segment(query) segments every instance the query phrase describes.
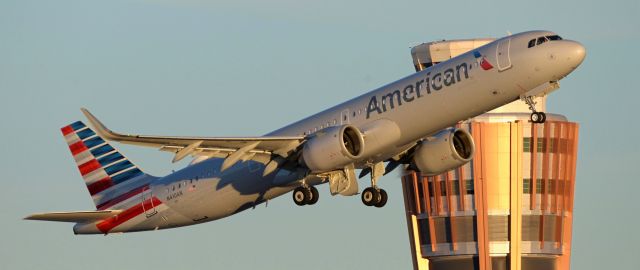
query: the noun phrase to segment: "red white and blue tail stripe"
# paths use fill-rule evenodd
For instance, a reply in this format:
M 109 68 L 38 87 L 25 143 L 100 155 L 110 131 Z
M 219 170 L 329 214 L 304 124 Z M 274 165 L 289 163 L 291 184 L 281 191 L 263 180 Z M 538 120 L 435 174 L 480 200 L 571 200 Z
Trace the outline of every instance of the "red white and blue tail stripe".
M 148 189 L 150 181 L 157 178 L 146 174 L 94 132 L 91 128 L 87 127 L 83 122 L 78 121 L 60 129 L 67 143 L 97 209 L 125 209 L 129 207 L 128 200 L 141 195 L 144 191 Z

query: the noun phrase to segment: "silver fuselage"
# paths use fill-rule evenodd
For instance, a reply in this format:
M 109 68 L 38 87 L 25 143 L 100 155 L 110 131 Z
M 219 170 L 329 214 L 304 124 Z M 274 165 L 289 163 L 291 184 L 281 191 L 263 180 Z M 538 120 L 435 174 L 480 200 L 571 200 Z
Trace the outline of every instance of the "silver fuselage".
M 361 128 L 383 119 L 393 122 L 400 131 L 400 137 L 394 144 L 367 155 L 354 164 L 359 168 L 394 157 L 423 138 L 462 121 L 512 102 L 528 91 L 544 83 L 562 79 L 576 68 L 584 59 L 584 49 L 578 42 L 567 40 L 558 40 L 528 49 L 527 43 L 533 38 L 554 34 L 546 31 L 532 31 L 504 37 L 472 51 L 413 74 L 272 132 L 267 135 L 296 135 L 311 136 L 317 131 L 330 126 L 349 124 Z M 210 158 L 158 179 L 151 183 L 151 191 L 163 204 L 145 210 L 148 214 L 129 224 L 118 227 L 110 233 L 160 229 L 195 224 L 226 217 L 286 193 L 299 185 L 305 175 L 283 169 L 263 177 L 264 164 L 251 160 L 237 164 L 223 172 L 219 169 L 224 159 Z M 100 233 L 93 224 L 78 224 L 73 228 L 76 233 Z M 485 71 L 480 62 L 484 58 L 494 67 Z

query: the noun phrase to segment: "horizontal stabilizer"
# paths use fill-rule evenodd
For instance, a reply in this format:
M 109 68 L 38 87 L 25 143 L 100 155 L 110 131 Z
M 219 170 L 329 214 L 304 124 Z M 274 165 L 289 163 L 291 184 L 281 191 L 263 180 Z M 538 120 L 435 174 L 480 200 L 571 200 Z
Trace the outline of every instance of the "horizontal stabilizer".
M 24 218 L 26 220 L 39 220 L 50 221 L 67 222 L 84 223 L 99 220 L 105 219 L 116 215 L 123 210 L 105 210 L 103 211 L 84 211 L 64 212 L 60 212 L 40 213 L 31 215 Z

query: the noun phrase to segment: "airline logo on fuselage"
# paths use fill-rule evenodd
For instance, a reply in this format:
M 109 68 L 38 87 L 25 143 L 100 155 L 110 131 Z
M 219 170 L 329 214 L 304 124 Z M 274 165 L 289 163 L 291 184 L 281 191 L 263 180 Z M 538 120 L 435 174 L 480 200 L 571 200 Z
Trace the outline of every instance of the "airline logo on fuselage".
M 415 100 L 424 96 L 432 93 L 432 91 L 439 91 L 446 87 L 451 86 L 460 81 L 469 78 L 468 71 L 468 67 L 467 63 L 462 63 L 455 66 L 455 68 L 448 68 L 442 72 L 431 75 L 431 71 L 426 73 L 426 78 L 419 80 L 412 84 L 408 84 L 401 89 L 398 89 L 380 96 L 372 96 L 367 107 L 366 118 L 369 119 L 372 113 L 376 113 L 381 114 L 407 103 L 413 102 Z
M 493 68 L 493 65 L 487 60 L 486 56 L 483 55 L 478 51 L 477 50 L 473 52 L 474 56 L 475 57 L 477 62 L 483 70 L 489 70 Z

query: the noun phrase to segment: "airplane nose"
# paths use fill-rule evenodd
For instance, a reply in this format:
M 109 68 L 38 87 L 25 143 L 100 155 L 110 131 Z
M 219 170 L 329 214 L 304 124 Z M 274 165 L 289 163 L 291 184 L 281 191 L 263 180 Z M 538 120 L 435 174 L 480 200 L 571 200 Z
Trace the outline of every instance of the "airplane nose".
M 572 64 L 572 68 L 577 68 L 583 61 L 586 56 L 586 50 L 584 46 L 580 43 L 575 41 L 570 41 L 568 45 L 566 46 L 568 47 L 567 54 L 567 60 Z

